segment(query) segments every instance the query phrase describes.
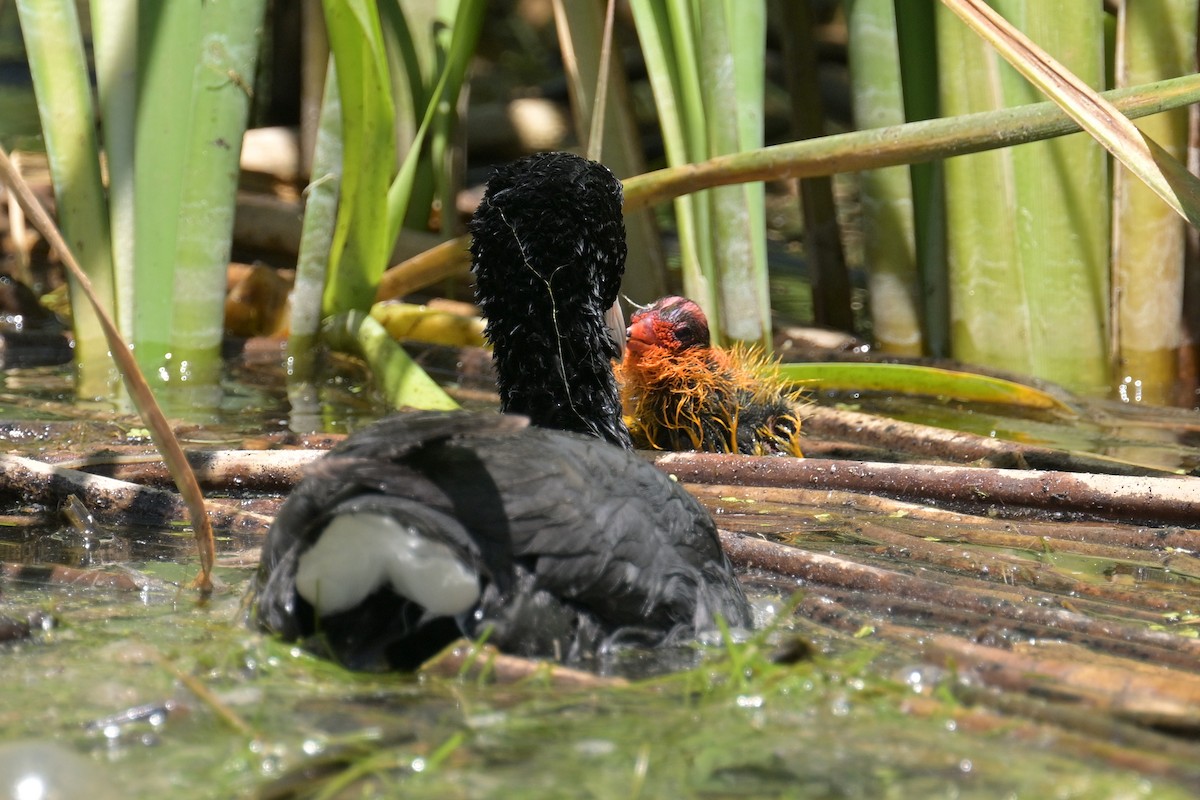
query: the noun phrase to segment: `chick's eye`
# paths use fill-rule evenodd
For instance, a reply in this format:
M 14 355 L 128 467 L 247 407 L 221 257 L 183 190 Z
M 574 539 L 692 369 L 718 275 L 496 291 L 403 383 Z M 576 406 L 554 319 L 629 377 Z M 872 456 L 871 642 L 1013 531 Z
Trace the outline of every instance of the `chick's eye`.
M 696 317 L 691 305 L 680 305 L 666 310 L 661 316 L 661 320 L 669 330 L 669 336 L 671 340 L 677 343 L 680 349 L 684 349 L 697 346 L 707 347 L 709 343 L 709 336 L 706 319 Z
M 695 331 L 685 324 L 680 325 L 678 324 L 672 327 L 672 336 L 682 349 L 688 348 L 694 346 L 698 343 L 698 338 Z

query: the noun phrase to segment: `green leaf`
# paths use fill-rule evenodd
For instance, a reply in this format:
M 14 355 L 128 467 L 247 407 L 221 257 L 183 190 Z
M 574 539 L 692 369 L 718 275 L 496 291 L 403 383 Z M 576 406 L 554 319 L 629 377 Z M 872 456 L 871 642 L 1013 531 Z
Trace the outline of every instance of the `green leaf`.
M 174 155 L 185 162 L 179 210 L 184 223 L 178 229 L 173 258 L 174 284 L 171 333 L 172 371 L 193 386 L 216 388 L 222 367 L 221 348 L 227 270 L 230 259 L 238 180 L 240 145 L 247 125 L 266 0 L 244 0 L 238 3 L 203 3 L 200 16 L 201 40 L 197 61 L 192 65 L 191 96 L 191 126 L 181 150 Z
M 334 348 L 358 353 L 369 365 L 378 385 L 393 409 L 410 408 L 441 410 L 453 410 L 459 408 L 458 403 L 430 378 L 390 336 L 383 326 L 363 311 L 354 310 L 326 320 L 323 326 L 323 338 Z
M 1074 412 L 1063 401 L 1044 391 L 1011 381 L 967 372 L 918 365 L 866 363 L 784 363 L 779 365 L 780 376 L 786 381 L 813 386 L 823 390 L 866 391 L 948 398 L 958 401 L 1020 406 L 1026 408 Z
M 324 0 L 324 8 L 331 49 L 334 55 L 343 116 L 343 171 L 339 211 L 330 253 L 329 276 L 322 302 L 326 315 L 369 306 L 390 252 L 391 240 L 388 235 L 386 196 L 395 170 L 394 115 L 387 59 L 376 5 L 368 0 Z
M 58 220 L 106 311 L 112 313 L 114 302 L 108 209 L 100 172 L 94 108 L 75 3 L 64 0 L 43 1 L 22 0 L 16 4 L 29 61 L 56 200 Z M 75 334 L 76 362 L 80 369 L 76 388 L 82 396 L 93 397 L 110 395 L 110 366 L 105 354 L 107 343 L 100 323 L 73 276 L 70 285 Z
M 434 89 L 411 147 L 387 193 L 387 228 L 389 247 L 394 243 L 407 212 L 426 137 L 439 112 L 439 108 L 447 103 L 453 106 L 461 88 L 482 27 L 486 4 L 484 0 L 465 0 L 459 6 L 455 19 L 453 33 L 444 68 Z

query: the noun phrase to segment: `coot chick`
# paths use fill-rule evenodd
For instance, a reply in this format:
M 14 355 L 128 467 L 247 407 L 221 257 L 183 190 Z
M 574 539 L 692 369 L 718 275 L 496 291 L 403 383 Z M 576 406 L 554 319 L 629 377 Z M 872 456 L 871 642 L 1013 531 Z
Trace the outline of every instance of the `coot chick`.
M 257 625 L 357 669 L 413 668 L 460 636 L 483 637 L 509 653 L 574 661 L 623 642 L 650 646 L 684 639 L 714 626 L 718 614 L 734 627 L 751 625 L 749 606 L 719 543 L 711 516 L 677 483 L 630 452 L 610 360 L 618 349 L 604 329 L 603 312 L 614 302 L 625 257 L 620 184 L 604 166 L 560 152 L 532 157 L 496 171 L 472 223 L 477 300 L 487 314 L 503 405 L 528 417 L 450 411 L 393 415 L 352 436 L 315 464 L 284 504 L 266 539 L 254 589 L 253 617 Z
M 632 315 L 624 359 L 620 371 L 625 413 L 632 422 L 632 436 L 636 446 L 648 449 L 800 455 L 800 392 L 783 386 L 774 372 L 774 364 L 757 350 L 742 348 L 724 349 L 712 346 L 707 318 L 696 302 L 672 295 L 639 310 Z

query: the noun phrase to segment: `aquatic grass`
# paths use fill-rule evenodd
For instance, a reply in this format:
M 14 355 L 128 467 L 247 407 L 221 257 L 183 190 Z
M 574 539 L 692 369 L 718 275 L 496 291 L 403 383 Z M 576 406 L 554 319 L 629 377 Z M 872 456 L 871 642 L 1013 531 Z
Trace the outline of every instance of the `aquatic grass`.
M 177 785 L 202 786 L 213 796 L 311 797 L 338 780 L 342 796 L 454 797 L 464 795 L 561 797 L 584 791 L 596 797 L 626 797 L 635 786 L 647 797 L 726 795 L 956 796 L 982 798 L 1006 794 L 1041 796 L 1068 788 L 1078 797 L 1150 792 L 1158 798 L 1186 797 L 1194 771 L 1191 745 L 1124 726 L 1106 732 L 1103 713 L 1086 734 L 1046 713 L 1064 706 L 1039 697 L 1017 711 L 1017 693 L 964 688 L 949 673 L 927 672 L 919 685 L 902 681 L 920 662 L 920 638 L 859 642 L 827 631 L 813 634 L 819 658 L 790 664 L 750 660 L 753 676 L 739 689 L 725 682 L 710 661 L 676 676 L 577 690 L 528 683 L 483 686 L 450 677 L 356 674 L 241 627 L 235 601 L 251 569 L 223 570 L 230 591 L 207 608 L 129 598 L 90 600 L 75 590 L 31 591 L 43 603 L 48 593 L 70 633 L 8 652 L 7 673 L 29 689 L 14 698 L 0 733 L 8 738 L 59 737 L 98 757 L 131 796 L 148 796 Z M 179 668 L 201 680 L 261 733 L 255 740 L 226 727 L 152 662 L 136 660 L 145 645 L 177 654 Z M 126 704 L 159 702 L 174 701 L 164 724 L 152 728 L 121 720 Z M 1169 743 L 1176 762 L 1145 756 L 1154 741 Z M 116 739 L 80 725 L 100 720 L 117 729 Z M 53 670 L 59 681 L 36 680 Z M 1049 743 L 1034 753 L 1030 740 Z M 800 620 L 804 633 L 820 629 Z M 357 779 L 340 783 L 348 769 Z
M 655 99 L 669 166 L 680 167 L 715 155 L 753 149 L 762 143 L 762 98 L 766 24 L 765 2 L 741 4 L 724 1 L 692 5 L 685 0 L 635 0 L 631 5 Z M 706 309 L 716 341 L 732 339 L 768 345 L 770 331 L 765 249 L 765 217 L 761 185 L 697 193 L 676 202 L 684 292 Z
M 1116 384 L 1131 400 L 1169 405 L 1175 398 L 1178 368 L 1177 349 L 1181 339 L 1185 225 L 1171 207 L 1119 164 L 1113 173 L 1113 284 L 1110 308 Z M 1116 84 L 1122 86 L 1181 75 L 1193 71 L 1196 48 L 1197 4 L 1194 0 L 1163 0 L 1150 3 L 1127 3 L 1119 4 L 1116 61 Z M 1183 160 L 1187 148 L 1188 114 L 1182 109 L 1142 120 L 1137 127 L 1175 158 Z
M 904 355 L 921 355 L 925 349 L 922 327 L 922 285 L 918 270 L 915 237 L 913 186 L 907 164 L 865 171 L 858 175 L 863 219 L 863 259 L 866 264 L 873 337 L 883 352 Z M 866 129 L 904 124 L 906 118 L 898 41 L 897 10 L 892 0 L 850 0 L 847 6 L 852 98 L 857 128 Z
M 79 21 L 74 0 L 19 0 L 15 5 L 19 15 L 55 194 L 57 215 L 66 237 L 75 243 L 75 253 L 103 309 L 111 315 L 115 308 L 108 202 L 102 181 L 95 123 L 96 111 L 92 96 Z M 72 303 L 78 392 L 82 398 L 109 397 L 116 376 L 106 355 L 108 343 L 101 322 L 74 275 L 68 278 Z
M 642 173 L 645 169 L 641 140 L 624 70 L 610 58 L 612 43 L 605 40 L 609 13 L 602 13 L 600 3 L 554 1 L 556 27 L 578 140 L 585 144 L 587 157 L 602 162 L 621 178 Z M 647 303 L 666 294 L 667 276 L 661 236 L 653 214 L 649 209 L 627 215 L 625 221 L 628 250 L 637 256 L 629 260 L 622 283 L 622 295 L 636 303 Z M 610 48 L 607 70 L 603 67 L 606 45 Z M 607 12 L 615 11 L 610 1 Z
M 719 656 L 701 666 L 709 675 L 720 674 L 724 679 L 719 683 L 709 681 L 707 692 L 714 692 L 719 685 L 722 691 L 742 692 L 750 688 L 756 679 L 761 680 L 768 674 L 782 670 L 791 671 L 792 663 L 782 664 L 772 656 L 777 647 L 776 640 L 782 635 L 788 635 L 784 628 L 792 628 L 794 615 L 806 596 L 806 591 L 797 591 L 784 601 L 779 609 L 768 623 L 741 640 L 733 632 L 724 618 L 719 614 L 715 621 L 720 637 Z
M 169 381 L 183 388 L 198 387 L 212 398 L 204 405 L 212 407 L 219 402 L 226 273 L 230 258 L 241 140 L 247 126 L 266 0 L 243 0 L 237 3 L 202 3 L 199 21 L 200 36 L 190 83 L 190 124 L 182 151 L 174 154 L 184 162 L 179 210 L 182 223 L 178 229 L 172 261 L 173 271 Z M 139 298 L 138 307 L 152 301 L 150 295 Z

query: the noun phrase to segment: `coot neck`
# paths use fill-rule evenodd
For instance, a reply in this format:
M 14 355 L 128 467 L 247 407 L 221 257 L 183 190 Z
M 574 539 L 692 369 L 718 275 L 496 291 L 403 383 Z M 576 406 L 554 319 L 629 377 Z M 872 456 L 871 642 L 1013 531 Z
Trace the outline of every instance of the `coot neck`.
M 473 267 L 476 277 L 476 298 L 487 320 L 486 334 L 492 343 L 502 410 L 528 415 L 534 425 L 594 435 L 626 448 L 631 447 L 611 362 L 620 354 L 604 323 L 604 314 L 617 298 L 626 253 L 620 182 L 603 166 L 568 154 L 542 154 L 503 168 L 494 175 L 471 224 Z

